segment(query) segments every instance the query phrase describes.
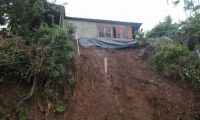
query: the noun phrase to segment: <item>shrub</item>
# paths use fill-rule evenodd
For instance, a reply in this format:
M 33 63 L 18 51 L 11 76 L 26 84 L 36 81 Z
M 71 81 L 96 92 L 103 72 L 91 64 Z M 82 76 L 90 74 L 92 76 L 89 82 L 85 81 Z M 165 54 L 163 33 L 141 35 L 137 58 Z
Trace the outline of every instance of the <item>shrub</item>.
M 63 113 L 65 111 L 66 107 L 65 105 L 61 104 L 62 105 L 57 105 L 55 110 L 53 111 L 59 113 Z
M 52 100 L 57 100 L 58 98 L 58 92 L 55 91 L 51 89 L 46 89 L 45 92 L 47 97 L 54 99 Z
M 176 78 L 180 78 L 183 80 L 187 79 L 190 80 L 191 84 L 195 85 L 198 88 L 200 88 L 200 64 L 198 56 L 196 53 L 196 51 L 192 52 L 189 51 L 187 47 L 188 46 L 177 44 L 168 44 L 164 46 L 161 46 L 156 53 L 152 55 L 151 60 L 151 62 L 156 72 L 160 71 L 164 71 L 165 75 L 168 77 Z

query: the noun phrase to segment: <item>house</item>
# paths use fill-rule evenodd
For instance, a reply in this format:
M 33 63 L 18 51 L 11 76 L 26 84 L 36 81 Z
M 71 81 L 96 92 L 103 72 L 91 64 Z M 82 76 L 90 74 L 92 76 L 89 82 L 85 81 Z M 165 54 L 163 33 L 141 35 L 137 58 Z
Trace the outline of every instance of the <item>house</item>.
M 115 21 L 108 20 L 94 19 L 85 18 L 69 17 L 65 17 L 65 21 L 66 20 L 74 24 L 77 28 L 76 30 L 78 38 L 82 37 L 91 38 L 104 38 L 116 40 L 130 40 L 135 39 L 134 31 L 138 30 L 142 24 L 142 23 L 129 22 Z

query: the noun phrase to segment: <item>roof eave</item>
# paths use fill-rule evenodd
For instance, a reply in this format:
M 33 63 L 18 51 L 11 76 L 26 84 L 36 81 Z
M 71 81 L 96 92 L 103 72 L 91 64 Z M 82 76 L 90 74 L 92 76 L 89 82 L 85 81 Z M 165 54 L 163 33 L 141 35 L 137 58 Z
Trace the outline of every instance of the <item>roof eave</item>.
M 125 25 L 135 27 L 139 29 L 142 24 L 142 23 L 129 22 L 117 21 L 108 20 L 96 19 L 83 18 L 73 17 L 69 17 L 65 16 L 65 19 L 71 20 L 84 21 L 90 22 L 103 23 L 108 23 L 121 25 Z

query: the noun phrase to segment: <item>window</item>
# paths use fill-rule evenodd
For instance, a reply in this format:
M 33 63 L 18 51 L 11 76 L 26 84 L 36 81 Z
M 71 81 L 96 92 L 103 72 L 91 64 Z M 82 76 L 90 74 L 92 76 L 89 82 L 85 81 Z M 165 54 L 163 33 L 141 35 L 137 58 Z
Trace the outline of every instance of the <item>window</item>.
M 97 23 L 97 37 L 113 38 L 122 39 L 127 39 L 128 35 L 127 31 L 128 31 L 126 26 L 124 25 L 111 24 L 103 23 Z
M 98 28 L 98 36 L 101 37 L 111 37 L 111 27 L 102 27 L 104 26 Z
M 127 37 L 126 33 L 125 28 L 123 28 L 113 27 L 113 37 L 116 38 L 127 38 Z
M 104 32 L 104 27 L 99 27 L 99 37 L 105 37 Z

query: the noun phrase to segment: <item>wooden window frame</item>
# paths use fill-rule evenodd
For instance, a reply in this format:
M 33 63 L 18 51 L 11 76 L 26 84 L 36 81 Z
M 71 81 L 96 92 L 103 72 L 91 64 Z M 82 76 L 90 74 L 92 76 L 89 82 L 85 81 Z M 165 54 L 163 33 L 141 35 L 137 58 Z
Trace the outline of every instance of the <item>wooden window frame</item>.
M 115 29 L 117 28 L 120 29 L 124 29 L 125 38 L 123 37 L 124 38 L 118 37 L 117 32 L 117 30 L 115 31 L 116 33 L 116 38 L 119 39 L 127 39 L 127 32 L 126 27 L 112 26 L 116 28 Z
M 100 38 L 99 33 L 100 33 L 99 28 L 103 28 L 104 37 L 101 37 L 102 38 L 112 38 L 112 27 L 110 26 L 98 26 L 98 38 L 99 36 Z M 110 32 L 106 32 L 106 28 L 110 28 Z M 107 37 L 106 34 L 106 33 L 110 33 L 110 37 Z
M 111 24 L 103 23 L 97 23 L 97 37 L 104 38 L 115 38 L 113 35 L 114 35 L 113 27 L 114 28 L 115 27 L 116 28 L 120 28 L 124 29 L 125 38 L 124 37 L 122 38 L 117 37 L 117 31 L 115 31 L 116 34 L 116 39 L 124 39 L 128 39 L 128 35 L 126 26 L 124 25 Z M 110 31 L 111 33 L 111 37 L 106 37 L 106 33 L 105 28 L 108 27 L 112 30 Z M 100 33 L 99 30 L 100 27 L 103 27 L 104 29 L 104 37 L 100 37 L 99 34 Z

